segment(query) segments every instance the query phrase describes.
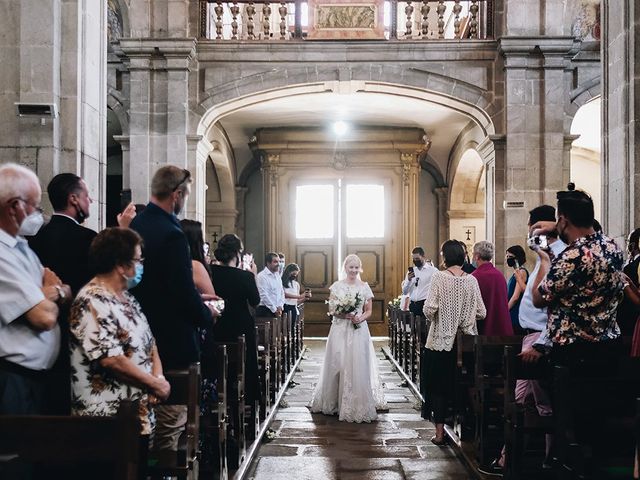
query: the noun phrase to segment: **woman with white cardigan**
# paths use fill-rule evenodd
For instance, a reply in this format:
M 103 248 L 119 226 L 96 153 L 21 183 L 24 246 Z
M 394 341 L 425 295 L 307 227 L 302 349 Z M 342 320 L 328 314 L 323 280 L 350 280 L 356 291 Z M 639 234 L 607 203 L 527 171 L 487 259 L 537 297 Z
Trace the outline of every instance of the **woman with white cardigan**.
M 458 329 L 468 335 L 477 335 L 476 321 L 482 319 L 487 315 L 476 278 L 462 271 L 462 266 L 465 260 L 465 252 L 457 240 L 447 240 L 441 247 L 441 255 L 446 269 L 434 273 L 423 311 L 427 319 L 431 321 L 426 343 L 424 378 L 426 389 L 428 410 L 436 427 L 436 434 L 431 440 L 435 445 L 445 445 L 444 426 L 448 403 L 453 394 L 456 356 L 455 342 Z

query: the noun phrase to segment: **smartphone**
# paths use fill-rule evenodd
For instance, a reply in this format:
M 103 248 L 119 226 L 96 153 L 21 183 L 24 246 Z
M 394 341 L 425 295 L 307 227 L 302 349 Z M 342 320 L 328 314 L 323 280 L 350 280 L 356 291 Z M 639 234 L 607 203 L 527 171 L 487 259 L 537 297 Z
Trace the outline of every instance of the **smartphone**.
M 132 199 L 132 193 L 131 189 L 125 189 L 121 191 L 120 195 L 121 211 L 122 211 L 131 203 Z
M 414 272 L 414 268 L 415 267 L 412 266 L 408 267 L 408 271 L 409 273 L 413 273 Z
M 251 270 L 251 265 L 253 261 L 253 254 L 248 253 L 244 253 L 242 259 L 242 269 L 245 270 Z

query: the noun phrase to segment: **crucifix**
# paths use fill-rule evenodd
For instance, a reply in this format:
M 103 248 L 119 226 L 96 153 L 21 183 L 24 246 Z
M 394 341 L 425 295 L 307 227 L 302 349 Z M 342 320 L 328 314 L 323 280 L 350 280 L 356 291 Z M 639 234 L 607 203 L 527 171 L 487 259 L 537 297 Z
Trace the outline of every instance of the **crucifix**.
M 471 233 L 473 233 L 469 230 L 471 229 L 467 229 L 467 231 L 465 233 L 467 236 L 466 240 L 468 241 L 472 240 L 470 238 Z
M 216 244 L 217 244 L 217 242 L 218 232 L 214 232 L 212 236 L 213 238 L 213 243 Z

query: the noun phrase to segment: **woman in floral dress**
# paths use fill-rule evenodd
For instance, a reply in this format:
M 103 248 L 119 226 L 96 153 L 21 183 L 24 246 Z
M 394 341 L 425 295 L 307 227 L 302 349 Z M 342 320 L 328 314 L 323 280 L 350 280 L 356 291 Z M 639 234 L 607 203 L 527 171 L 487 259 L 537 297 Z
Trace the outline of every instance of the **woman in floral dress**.
M 361 259 L 352 253 L 345 258 L 340 280 L 330 287 L 329 308 L 333 318 L 328 338 L 322 370 L 319 381 L 314 391 L 309 407 L 312 412 L 320 412 L 327 415 L 337 414 L 340 421 L 355 422 L 371 422 L 377 419 L 377 410 L 387 409 L 377 366 L 375 352 L 366 320 L 371 316 L 373 294 L 368 284 L 360 279 L 362 268 Z M 350 313 L 346 314 L 337 306 L 350 303 L 356 308 Z
M 123 228 L 108 228 L 97 235 L 91 244 L 89 260 L 96 276 L 80 290 L 71 308 L 70 321 L 71 336 L 70 341 L 71 355 L 72 415 L 112 416 L 116 414 L 122 400 L 138 400 L 141 425 L 141 435 L 151 435 L 154 421 L 151 405 L 159 400 L 166 400 L 171 388 L 162 375 L 162 367 L 153 335 L 137 301 L 127 290 L 134 287 L 141 280 L 143 272 L 143 260 L 141 256 L 142 239 L 135 231 Z

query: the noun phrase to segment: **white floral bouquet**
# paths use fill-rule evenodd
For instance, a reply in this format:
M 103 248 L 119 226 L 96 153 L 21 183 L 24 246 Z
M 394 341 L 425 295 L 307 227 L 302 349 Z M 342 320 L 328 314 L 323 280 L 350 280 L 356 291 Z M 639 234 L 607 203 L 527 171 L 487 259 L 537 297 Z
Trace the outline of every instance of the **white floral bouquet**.
M 355 312 L 364 304 L 363 299 L 359 292 L 354 293 L 356 294 L 347 293 L 340 296 L 331 296 L 330 299 L 325 301 L 329 309 L 328 315 L 331 316 L 335 315 L 344 316 Z M 353 323 L 353 326 L 356 330 L 361 325 Z

